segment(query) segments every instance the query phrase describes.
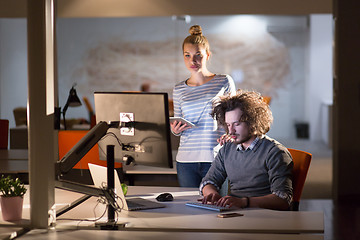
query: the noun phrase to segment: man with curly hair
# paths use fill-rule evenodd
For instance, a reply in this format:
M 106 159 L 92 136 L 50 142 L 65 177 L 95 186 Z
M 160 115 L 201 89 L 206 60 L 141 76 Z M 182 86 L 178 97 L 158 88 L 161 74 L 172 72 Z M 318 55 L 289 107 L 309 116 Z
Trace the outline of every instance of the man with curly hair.
M 225 206 L 241 208 L 249 207 L 273 209 L 278 210 L 288 210 L 292 197 L 292 170 L 293 164 L 291 155 L 287 149 L 277 141 L 265 135 L 270 130 L 270 126 L 273 120 L 272 114 L 270 109 L 259 93 L 252 91 L 238 91 L 236 95 L 222 97 L 219 101 L 215 103 L 211 115 L 217 120 L 218 124 L 223 126 L 227 133 L 227 137 L 232 141 L 226 141 L 216 156 L 206 176 L 204 177 L 200 186 L 200 192 L 203 197 L 203 203 L 209 203 L 221 206 Z M 222 197 L 219 193 L 220 188 L 225 181 L 229 181 L 229 194 Z

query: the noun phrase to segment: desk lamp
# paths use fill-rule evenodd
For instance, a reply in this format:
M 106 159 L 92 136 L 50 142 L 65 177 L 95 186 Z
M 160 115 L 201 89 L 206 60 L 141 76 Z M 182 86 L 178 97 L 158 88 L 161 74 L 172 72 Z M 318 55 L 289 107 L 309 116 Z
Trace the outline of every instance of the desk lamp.
M 64 128 L 66 131 L 66 124 L 65 115 L 67 110 L 69 106 L 71 107 L 75 107 L 83 105 L 82 104 L 78 96 L 77 95 L 75 88 L 75 83 L 70 90 L 69 92 L 69 96 L 62 112 L 64 121 Z

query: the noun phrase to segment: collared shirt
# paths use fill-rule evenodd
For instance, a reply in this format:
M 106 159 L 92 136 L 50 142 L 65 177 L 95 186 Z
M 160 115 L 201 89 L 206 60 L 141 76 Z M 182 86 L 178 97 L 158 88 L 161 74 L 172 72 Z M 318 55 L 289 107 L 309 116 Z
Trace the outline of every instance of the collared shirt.
M 259 143 L 259 141 L 263 136 L 258 137 L 260 136 L 256 137 L 254 141 L 250 144 L 250 146 L 245 149 L 242 145 L 243 144 L 238 144 L 237 146 L 237 150 L 240 151 L 248 151 L 253 150 L 255 146 Z

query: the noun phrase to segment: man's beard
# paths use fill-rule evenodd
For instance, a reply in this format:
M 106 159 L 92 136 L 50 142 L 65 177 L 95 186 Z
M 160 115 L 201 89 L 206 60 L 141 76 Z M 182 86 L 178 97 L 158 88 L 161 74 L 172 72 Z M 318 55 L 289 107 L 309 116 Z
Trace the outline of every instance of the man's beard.
M 247 136 L 240 139 L 240 141 L 237 137 L 233 143 L 238 144 L 242 144 L 246 142 L 252 137 L 251 134 L 248 134 Z M 236 135 L 234 136 L 238 136 L 240 135 Z

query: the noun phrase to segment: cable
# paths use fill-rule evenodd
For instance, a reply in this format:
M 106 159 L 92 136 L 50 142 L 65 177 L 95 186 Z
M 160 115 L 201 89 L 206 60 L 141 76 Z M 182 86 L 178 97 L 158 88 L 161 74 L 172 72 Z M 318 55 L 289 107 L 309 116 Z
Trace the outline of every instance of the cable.
M 79 221 L 77 225 L 78 226 L 83 222 L 96 222 L 103 218 L 106 212 L 107 212 L 107 208 L 97 219 L 95 210 L 98 206 L 101 202 L 101 204 L 110 205 L 114 208 L 116 214 L 116 218 L 114 222 L 114 226 L 115 226 L 118 220 L 119 214 L 123 208 L 124 205 L 121 199 L 122 207 L 118 206 L 117 200 L 120 199 L 117 195 L 113 190 L 109 191 L 107 188 L 106 183 L 102 183 L 104 184 L 99 188 L 103 191 L 103 196 L 99 197 L 97 201 L 97 203 L 93 209 L 93 214 L 94 212 L 95 219 L 85 219 L 65 218 L 60 218 L 56 220 L 61 221 Z
M 123 144 L 120 140 L 115 133 L 111 132 L 107 132 L 99 141 L 99 142 L 110 136 L 114 137 L 117 141 L 119 145 L 122 149 L 123 145 Z M 106 158 L 107 154 L 100 146 L 101 145 L 98 145 L 102 153 Z

